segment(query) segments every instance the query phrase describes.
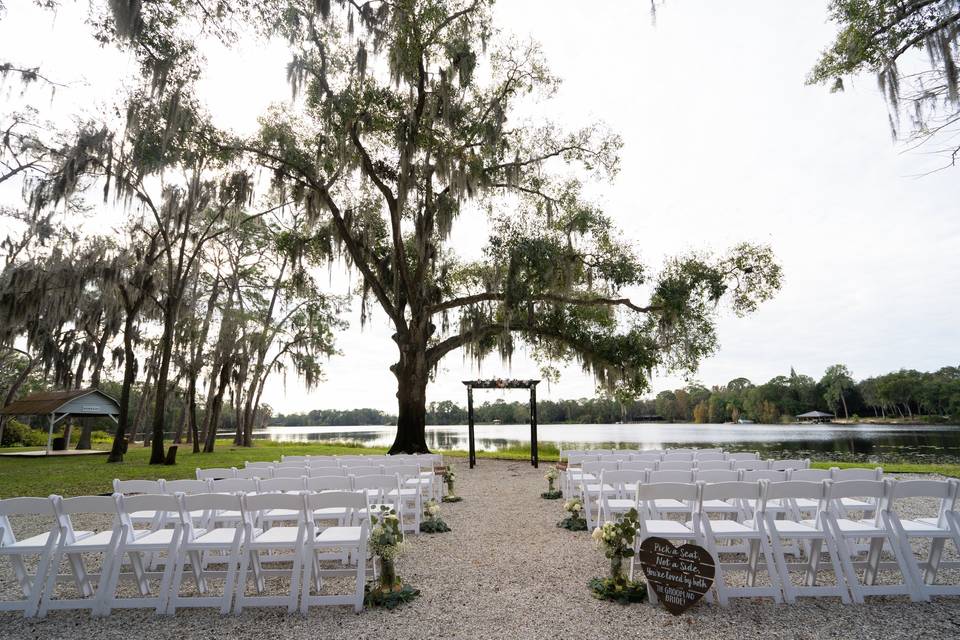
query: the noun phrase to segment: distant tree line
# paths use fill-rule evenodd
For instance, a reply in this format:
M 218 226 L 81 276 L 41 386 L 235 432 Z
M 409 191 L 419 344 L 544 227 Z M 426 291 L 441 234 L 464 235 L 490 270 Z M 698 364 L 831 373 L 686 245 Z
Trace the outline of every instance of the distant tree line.
M 791 368 L 789 375 L 775 377 L 763 384 L 755 385 L 747 378 L 735 378 L 723 386 L 706 387 L 696 384 L 671 391 L 664 391 L 655 396 L 656 411 L 667 420 L 703 423 L 719 423 L 747 419 L 763 423 L 791 422 L 799 414 L 814 410 L 829 412 L 844 418 L 861 417 L 914 419 L 920 417 L 941 420 L 960 418 L 960 367 L 944 367 L 935 372 L 901 370 L 855 382 L 847 366 L 838 364 L 828 367 L 819 381 L 809 376 L 797 373 Z
M 933 372 L 904 370 L 855 381 L 846 365 L 838 364 L 828 368 L 819 381 L 790 369 L 789 375 L 776 376 L 764 384 L 756 385 L 746 378 L 736 378 L 723 385 L 709 388 L 695 383 L 679 389 L 660 392 L 655 398 L 622 402 L 614 398 L 600 397 L 538 402 L 538 422 L 544 424 L 572 423 L 583 424 L 603 424 L 661 419 L 674 422 L 721 423 L 747 419 L 761 423 L 792 422 L 798 414 L 814 410 L 829 412 L 843 418 L 858 417 L 922 419 L 937 421 L 960 420 L 960 367 L 945 367 Z M 349 410 L 317 410 L 299 414 L 280 414 L 272 418 L 270 425 L 291 426 L 396 425 L 396 417 L 378 410 L 365 408 Z M 529 404 L 526 399 L 508 402 L 502 399 L 475 404 L 475 422 L 517 424 L 529 421 Z M 451 400 L 428 403 L 426 420 L 428 425 L 459 425 L 467 423 L 467 409 Z

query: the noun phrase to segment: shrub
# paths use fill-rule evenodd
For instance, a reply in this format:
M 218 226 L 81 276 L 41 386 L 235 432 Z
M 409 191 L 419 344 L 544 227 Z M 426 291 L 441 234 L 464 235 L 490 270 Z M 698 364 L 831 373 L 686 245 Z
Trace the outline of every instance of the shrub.
M 6 423 L 0 443 L 1 447 L 34 446 L 45 446 L 47 439 L 46 434 L 34 429 L 27 425 L 14 419 L 10 419 Z

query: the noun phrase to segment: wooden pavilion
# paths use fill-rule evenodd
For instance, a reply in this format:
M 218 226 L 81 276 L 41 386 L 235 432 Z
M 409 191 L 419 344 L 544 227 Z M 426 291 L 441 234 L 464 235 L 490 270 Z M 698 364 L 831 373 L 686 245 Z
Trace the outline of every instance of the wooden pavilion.
M 90 389 L 47 392 L 34 394 L 13 402 L 0 410 L 0 414 L 11 416 L 41 416 L 48 420 L 48 439 L 44 455 L 52 455 L 53 433 L 57 424 L 68 417 L 81 418 L 108 417 L 116 422 L 120 411 L 120 406 L 116 399 L 97 389 Z M 68 450 L 70 438 L 69 422 L 64 434 Z M 63 455 L 67 451 L 55 452 Z

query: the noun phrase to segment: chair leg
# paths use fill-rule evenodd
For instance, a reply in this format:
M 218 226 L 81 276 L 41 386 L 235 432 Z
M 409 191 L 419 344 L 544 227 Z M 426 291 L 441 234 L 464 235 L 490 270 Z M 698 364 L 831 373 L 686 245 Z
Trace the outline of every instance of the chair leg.
M 181 589 L 188 553 L 183 551 L 177 555 L 175 563 L 175 569 L 170 587 L 170 591 L 167 599 L 166 612 L 169 616 L 175 614 L 176 607 Z
M 300 613 L 306 615 L 308 612 L 308 603 L 311 589 L 315 564 L 315 553 L 313 549 L 309 547 L 302 551 L 305 557 L 302 563 L 302 569 L 303 575 L 301 579 L 299 607 Z
M 787 603 L 795 603 L 797 591 L 793 584 L 790 573 L 785 561 L 783 546 L 779 535 L 774 531 L 771 536 L 773 556 L 774 563 L 779 576 L 780 587 L 784 594 L 784 597 Z M 769 557 L 766 558 L 769 568 Z
M 245 582 L 237 583 L 237 566 L 241 559 L 240 541 L 238 540 L 231 546 L 227 561 L 228 562 L 226 579 L 224 589 L 223 598 L 220 611 L 224 615 L 230 612 L 232 604 L 235 594 L 235 590 L 239 590 L 236 595 L 238 603 L 245 587 Z
M 881 554 L 883 546 L 883 538 L 871 538 L 869 545 L 867 557 L 866 566 L 864 577 L 864 584 L 869 585 L 875 585 L 879 571 L 878 567 L 881 559 Z
M 939 569 L 946 540 L 945 538 L 936 538 L 931 541 L 930 550 L 925 568 L 924 567 L 923 578 L 925 584 L 931 585 L 935 584 L 937 573 Z
M 357 569 L 356 588 L 355 595 L 356 599 L 354 608 L 356 613 L 360 613 L 363 609 L 365 592 L 366 572 L 366 560 L 361 557 L 367 555 L 365 549 L 361 546 L 358 554 L 361 558 L 357 563 Z
M 840 596 L 842 604 L 847 604 L 851 602 L 849 589 L 845 579 L 843 571 L 839 563 L 839 555 L 835 540 L 829 532 L 826 532 L 824 540 L 826 544 L 834 575 L 835 584 L 840 592 Z
M 245 550 L 240 556 L 240 565 L 236 580 L 236 595 L 234 607 L 234 612 L 238 614 L 242 613 L 247 585 L 247 576 L 250 559 L 256 552 L 252 550 Z
M 823 544 L 824 540 L 820 539 L 814 539 L 809 541 L 810 545 L 810 550 L 804 582 L 805 586 L 815 586 L 816 582 L 823 550 Z
M 783 586 L 779 579 L 776 569 L 770 561 L 772 553 L 766 535 L 761 534 L 760 539 L 760 545 L 763 553 L 768 575 L 771 585 L 774 589 L 774 593 L 773 597 L 775 602 L 779 604 L 784 600 L 781 595 Z
M 53 600 L 57 579 L 64 554 L 61 548 L 58 547 L 48 572 L 46 582 L 40 602 L 38 613 L 38 617 L 45 617 L 49 609 L 49 603 Z
M 94 592 L 85 568 L 81 554 L 66 554 L 71 567 L 73 577 L 78 590 L 82 593 L 84 597 L 88 597 L 92 596 Z
M 299 540 L 298 543 L 294 548 L 294 558 L 292 566 L 290 591 L 290 595 L 288 603 L 288 613 L 293 613 L 297 610 L 298 598 L 300 591 L 300 582 L 302 575 L 303 556 L 302 549 L 302 544 Z
M 834 539 L 837 546 L 837 553 L 854 603 L 861 604 L 864 602 L 864 593 L 851 559 L 850 551 L 842 534 L 838 534 Z

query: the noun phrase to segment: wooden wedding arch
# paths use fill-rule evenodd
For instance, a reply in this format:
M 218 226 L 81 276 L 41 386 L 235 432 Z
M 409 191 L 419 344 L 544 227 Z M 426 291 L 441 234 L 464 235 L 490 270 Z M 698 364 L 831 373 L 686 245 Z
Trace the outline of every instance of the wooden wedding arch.
M 530 461 L 533 467 L 538 467 L 537 419 L 536 392 L 536 386 L 541 380 L 517 380 L 493 379 L 491 380 L 476 380 L 462 381 L 467 388 L 469 451 L 469 467 L 474 469 L 476 462 L 474 413 L 473 404 L 473 389 L 530 389 L 530 436 L 531 448 Z

